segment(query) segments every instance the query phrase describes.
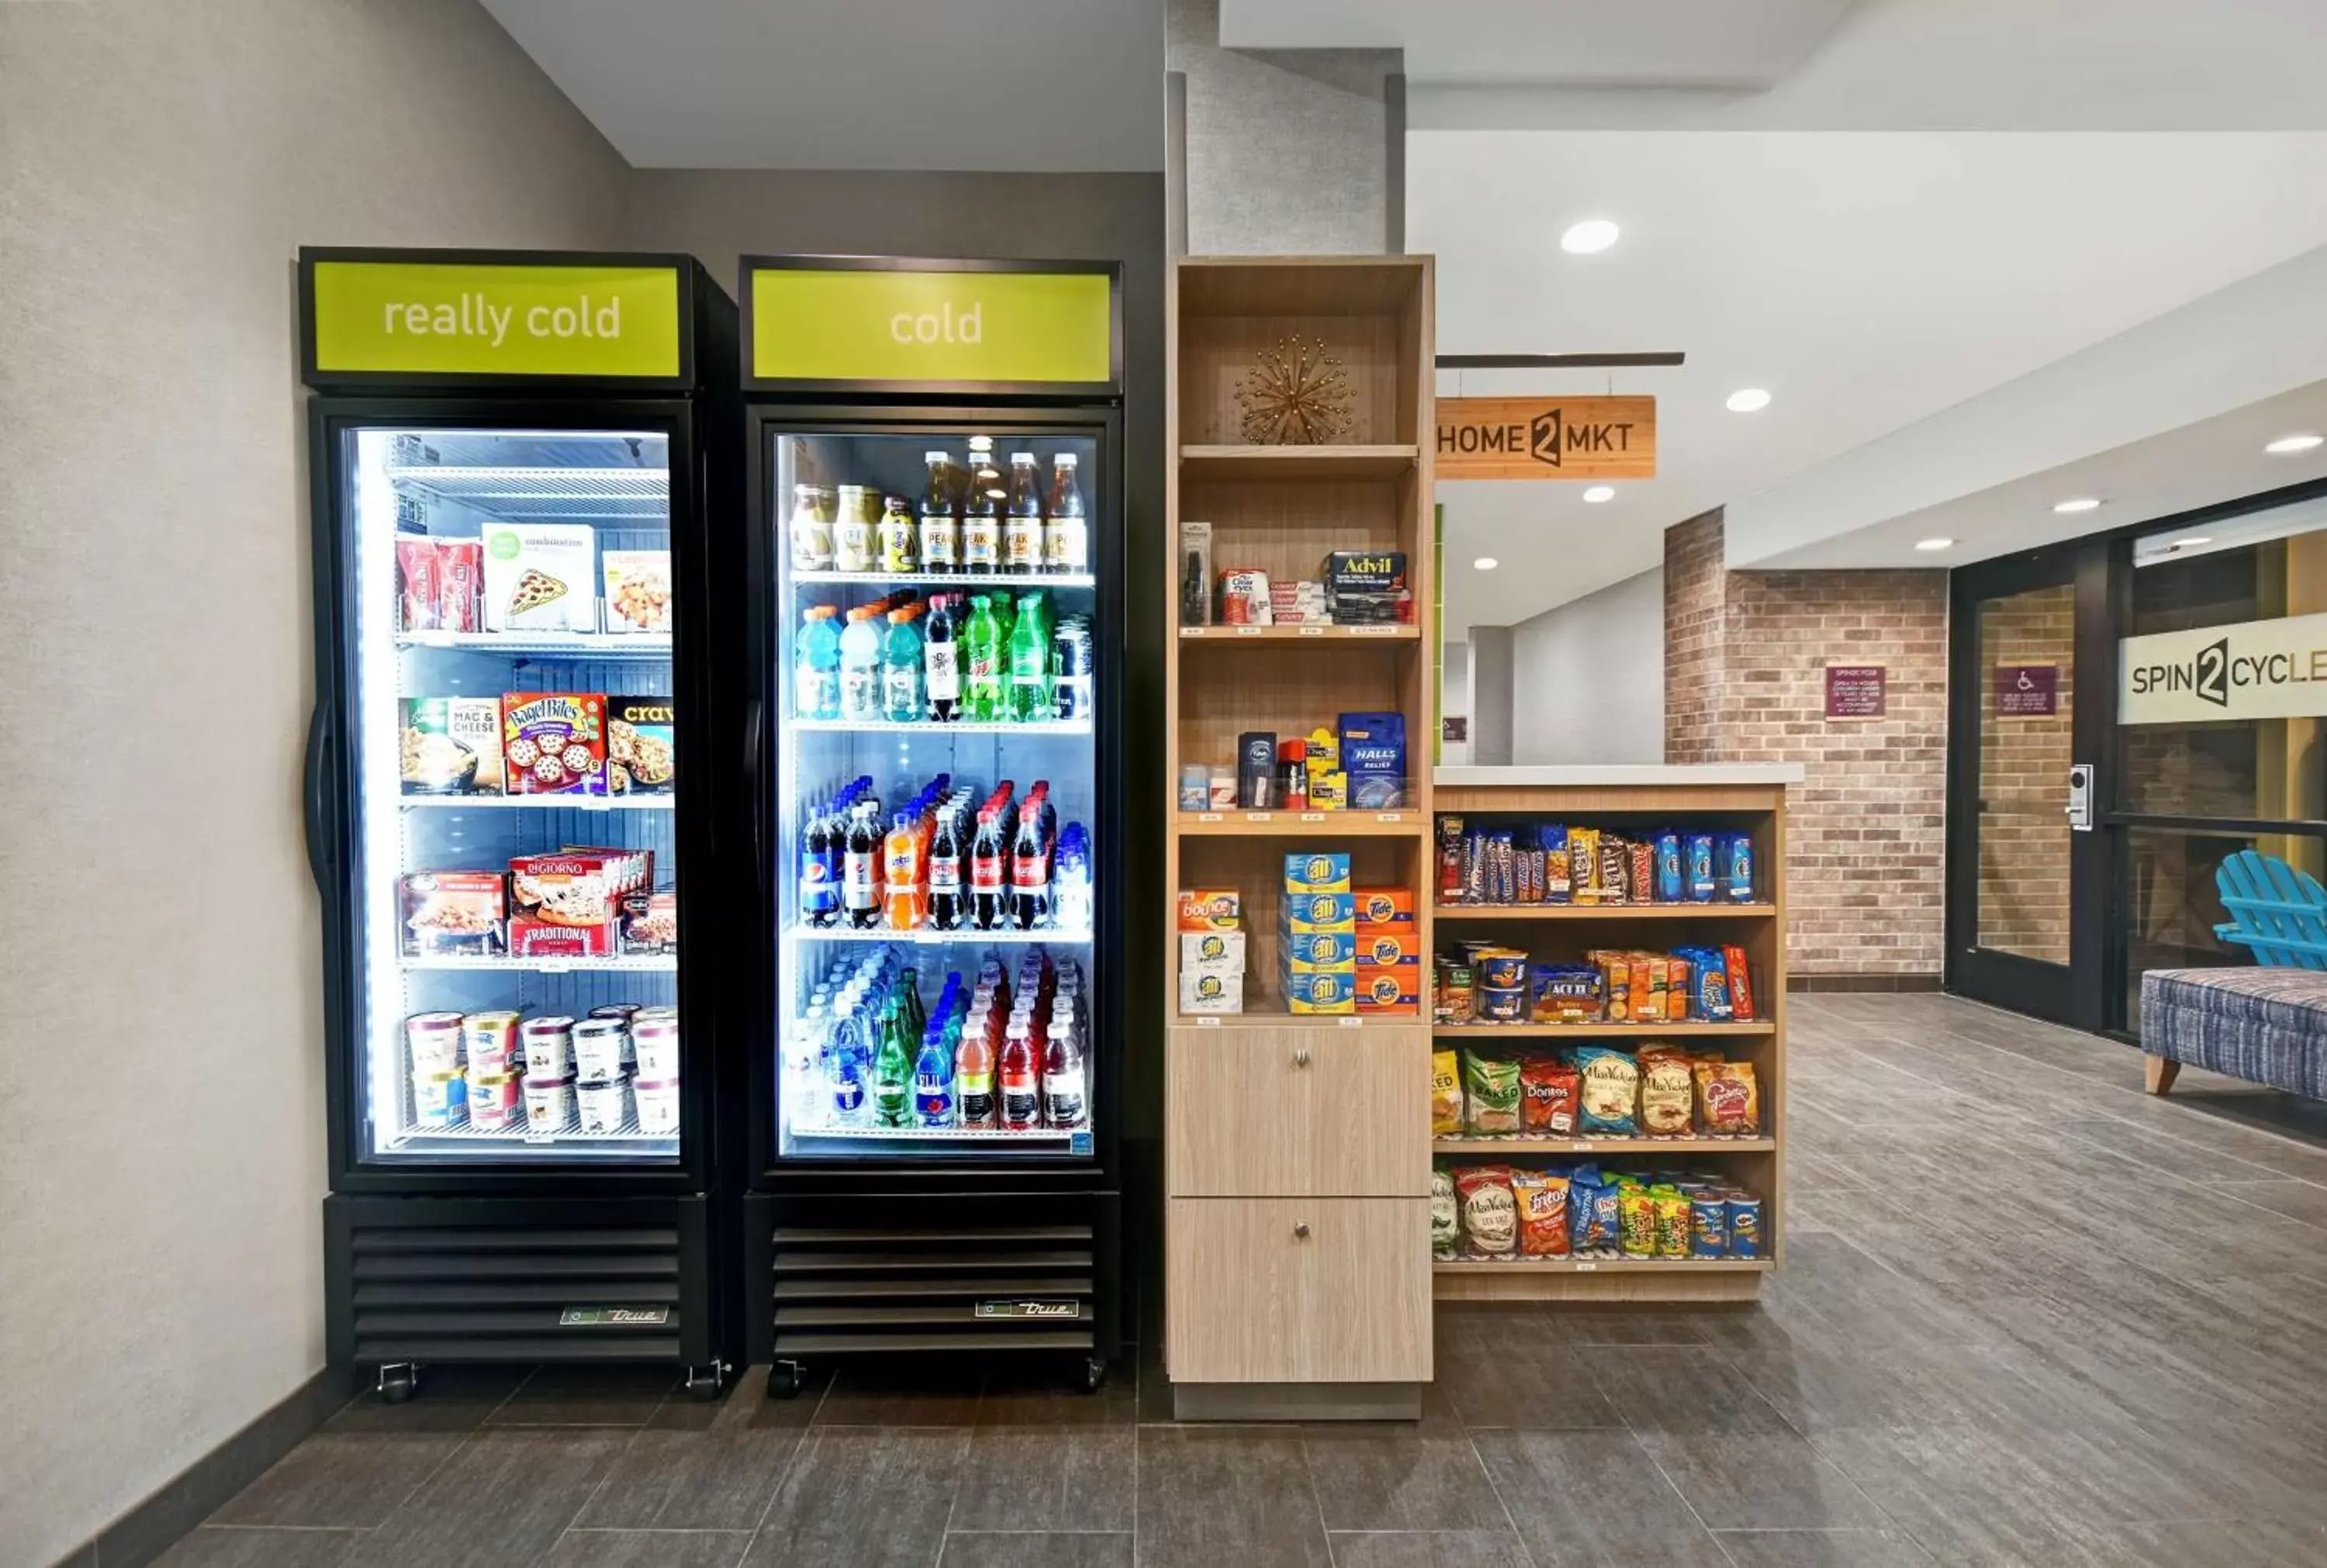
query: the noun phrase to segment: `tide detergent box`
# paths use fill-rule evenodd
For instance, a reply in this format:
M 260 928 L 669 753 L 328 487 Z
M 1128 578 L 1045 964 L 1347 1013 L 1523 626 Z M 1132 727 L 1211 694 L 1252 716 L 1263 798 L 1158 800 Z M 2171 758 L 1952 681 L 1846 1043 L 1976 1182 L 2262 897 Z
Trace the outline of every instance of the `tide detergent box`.
M 1411 931 L 1415 925 L 1414 894 L 1411 889 L 1400 887 L 1372 887 L 1354 889 L 1356 918 L 1360 928 L 1379 927 Z
M 1338 723 L 1341 770 L 1347 775 L 1348 806 L 1353 809 L 1387 810 L 1403 808 L 1406 766 L 1406 739 L 1403 714 L 1392 712 L 1362 712 L 1340 714 Z
M 1355 932 L 1353 896 L 1347 892 L 1286 892 L 1280 909 L 1279 931 L 1296 935 L 1318 931 Z
M 1361 1013 L 1419 1013 L 1419 967 L 1403 968 L 1381 967 L 1360 963 L 1355 970 L 1355 1009 Z
M 1360 965 L 1408 969 L 1419 973 L 1419 940 L 1412 928 L 1360 928 L 1355 940 L 1356 958 Z
M 1350 856 L 1346 853 L 1299 852 L 1285 855 L 1284 889 L 1288 893 L 1330 892 L 1349 893 L 1351 889 Z
M 1284 987 L 1288 1011 L 1294 1015 L 1312 1014 L 1350 1013 L 1356 1011 L 1353 976 L 1347 973 L 1317 973 L 1285 976 Z
M 1348 932 L 1326 932 L 1281 933 L 1280 947 L 1283 962 L 1296 973 L 1312 970 L 1347 968 L 1355 964 L 1358 938 Z

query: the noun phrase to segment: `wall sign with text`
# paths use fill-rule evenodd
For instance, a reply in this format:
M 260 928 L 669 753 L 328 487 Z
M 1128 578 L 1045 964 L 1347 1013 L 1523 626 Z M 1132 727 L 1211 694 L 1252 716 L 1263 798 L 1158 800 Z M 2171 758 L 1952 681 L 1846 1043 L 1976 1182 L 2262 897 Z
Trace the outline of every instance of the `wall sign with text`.
M 972 389 L 1109 390 L 1118 378 L 1119 336 L 1114 273 L 1108 266 L 1079 270 L 1007 270 L 937 262 L 848 266 L 839 257 L 745 258 L 748 379 L 755 385 L 790 387 L 849 385 L 885 387 L 957 387 Z
M 1886 712 L 1887 669 L 1882 665 L 1829 665 L 1825 667 L 1825 718 L 1882 718 Z
M 2327 715 L 2327 612 L 2131 638 L 2119 642 L 2119 723 L 2125 724 L 2175 723 Z
M 2000 665 L 1994 667 L 1993 686 L 1995 710 L 1998 714 L 2020 716 L 2057 715 L 2059 666 L 2048 665 Z
M 315 378 L 502 377 L 673 381 L 685 375 L 682 273 L 677 264 L 607 265 L 505 263 L 494 260 L 377 259 L 320 252 L 310 257 L 304 278 L 309 374 Z
M 1442 398 L 1435 403 L 1435 475 L 1438 480 L 1641 480 L 1656 474 L 1656 399 L 1652 397 Z

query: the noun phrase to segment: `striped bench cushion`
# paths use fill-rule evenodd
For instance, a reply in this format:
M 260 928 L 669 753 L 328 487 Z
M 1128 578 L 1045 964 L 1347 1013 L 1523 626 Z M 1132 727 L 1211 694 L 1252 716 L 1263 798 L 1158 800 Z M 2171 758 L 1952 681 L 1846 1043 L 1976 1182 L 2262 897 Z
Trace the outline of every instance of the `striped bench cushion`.
M 2146 972 L 2143 977 L 2140 1042 L 2145 1052 L 2313 1097 L 2327 1098 L 2327 972 L 2274 966 L 2229 966 Z

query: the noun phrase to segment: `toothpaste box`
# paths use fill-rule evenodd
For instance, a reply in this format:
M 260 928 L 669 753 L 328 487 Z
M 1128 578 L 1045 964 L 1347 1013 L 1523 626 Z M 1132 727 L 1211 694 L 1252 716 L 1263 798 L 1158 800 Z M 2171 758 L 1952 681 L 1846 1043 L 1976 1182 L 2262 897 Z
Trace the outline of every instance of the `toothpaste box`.
M 1350 891 L 1350 858 L 1347 853 L 1289 853 L 1285 859 L 1285 891 L 1289 893 L 1335 892 L 1346 894 Z
M 1238 928 L 1240 917 L 1239 894 L 1235 889 L 1217 890 L 1181 891 L 1177 895 L 1176 923 L 1179 931 L 1230 930 Z
M 1357 888 L 1354 893 L 1357 921 L 1360 927 L 1387 927 L 1411 930 L 1416 922 L 1413 890 L 1401 887 Z
M 1240 1013 L 1242 1010 L 1243 976 L 1182 973 L 1179 985 L 1179 1011 L 1183 1013 Z
M 1355 973 L 1355 1005 L 1359 1013 L 1419 1013 L 1419 968 L 1382 968 L 1360 963 Z
M 1318 931 L 1304 933 L 1285 932 L 1280 935 L 1281 961 L 1298 969 L 1343 967 L 1355 964 L 1358 950 L 1356 936 L 1348 932 Z
M 1279 931 L 1298 934 L 1320 931 L 1355 932 L 1353 896 L 1347 892 L 1286 893 L 1280 908 Z
M 1361 927 L 1355 939 L 1356 958 L 1360 964 L 1419 970 L 1419 938 L 1411 927 L 1402 928 Z
M 1339 714 L 1338 725 L 1341 768 L 1348 777 L 1348 805 L 1354 809 L 1387 810 L 1403 807 L 1406 772 L 1406 741 L 1403 714 L 1390 712 L 1361 712 Z
M 1246 932 L 1212 930 L 1180 933 L 1181 975 L 1203 974 L 1240 976 L 1245 968 Z
M 1356 1012 L 1354 977 L 1345 972 L 1308 974 L 1285 976 L 1284 986 L 1288 1011 L 1294 1015 L 1312 1014 L 1349 1013 Z

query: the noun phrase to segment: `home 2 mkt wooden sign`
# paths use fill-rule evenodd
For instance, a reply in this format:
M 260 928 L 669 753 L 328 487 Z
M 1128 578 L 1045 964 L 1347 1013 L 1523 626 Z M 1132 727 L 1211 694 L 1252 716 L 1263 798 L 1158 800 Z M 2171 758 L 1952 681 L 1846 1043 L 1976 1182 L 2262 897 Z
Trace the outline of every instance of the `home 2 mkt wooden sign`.
M 1435 403 L 1435 477 L 1441 480 L 1642 480 L 1656 473 L 1656 399 L 1651 396 L 1650 397 L 1442 398 Z

